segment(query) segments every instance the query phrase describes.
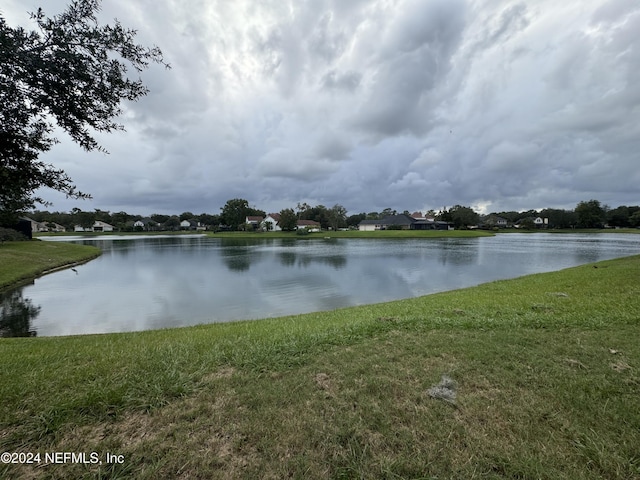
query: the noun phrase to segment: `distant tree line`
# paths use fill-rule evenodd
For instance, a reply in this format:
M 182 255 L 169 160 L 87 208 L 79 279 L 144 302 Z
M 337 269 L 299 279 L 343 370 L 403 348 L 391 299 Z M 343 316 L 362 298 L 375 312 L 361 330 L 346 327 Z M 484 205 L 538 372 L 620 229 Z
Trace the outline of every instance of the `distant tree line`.
M 105 210 L 84 211 L 78 208 L 65 212 L 34 211 L 26 215 L 38 222 L 58 223 L 71 231 L 77 225 L 90 228 L 97 220 L 108 223 L 121 231 L 135 231 L 134 222 L 148 218 L 162 230 L 179 230 L 182 220 L 194 220 L 212 230 L 222 229 L 234 231 L 246 229 L 246 218 L 250 216 L 266 217 L 266 212 L 250 205 L 246 199 L 236 198 L 227 201 L 218 214 L 184 212 L 178 215 L 153 214 L 147 217 L 128 213 L 123 211 L 113 213 Z M 552 209 L 494 212 L 490 214 L 504 218 L 511 224 L 521 223 L 527 225 L 526 220 L 537 217 L 548 218 L 548 228 L 568 229 L 574 228 L 631 227 L 640 227 L 640 206 L 620 206 L 612 209 L 596 200 L 580 201 L 574 210 Z M 348 216 L 346 208 L 338 204 L 329 208 L 323 205 L 312 206 L 306 203 L 298 203 L 295 208 L 288 208 L 280 210 L 280 225 L 283 230 L 295 230 L 297 220 L 312 220 L 319 223 L 322 229 L 356 228 L 362 220 L 373 220 L 400 213 L 409 214 L 407 210 L 402 212 L 389 208 L 376 212 L 361 213 Z M 423 213 L 428 217 L 443 221 L 451 222 L 455 228 L 466 228 L 481 224 L 484 217 L 468 206 L 456 205 L 439 211 L 431 210 Z
M 181 221 L 195 221 L 211 230 L 239 231 L 247 228 L 246 221 L 247 217 L 266 217 L 266 212 L 250 205 L 246 199 L 236 198 L 227 201 L 218 214 L 184 212 L 178 215 L 153 214 L 146 216 L 132 214 L 122 211 L 114 213 L 99 209 L 92 211 L 84 211 L 78 208 L 74 208 L 69 212 L 54 212 L 35 210 L 24 215 L 38 222 L 63 225 L 67 230 L 73 230 L 76 225 L 89 229 L 97 220 L 110 224 L 120 231 L 133 231 L 143 229 L 133 225 L 137 220 L 151 220 L 156 230 L 179 230 Z M 319 223 L 322 229 L 332 229 L 347 228 L 347 210 L 342 206 L 337 204 L 330 208 L 320 205 L 312 207 L 306 203 L 298 203 L 295 209 L 291 208 L 280 210 L 281 219 L 280 225 L 283 230 L 296 230 L 297 220 L 311 220 Z
M 548 228 L 568 229 L 573 228 L 602 228 L 606 226 L 612 227 L 629 228 L 640 227 L 640 206 L 620 206 L 613 209 L 597 200 L 580 201 L 574 210 L 554 209 L 531 210 L 523 212 L 510 211 L 494 213 L 499 216 L 506 219 L 512 224 L 533 217 L 548 218 Z
M 640 206 L 620 206 L 614 209 L 602 204 L 599 200 L 580 201 L 574 210 L 556 209 L 550 208 L 539 210 L 493 212 L 486 215 L 481 215 L 468 206 L 456 205 L 450 208 L 445 207 L 439 211 L 431 210 L 424 212 L 426 216 L 437 220 L 450 222 L 457 228 L 466 228 L 482 224 L 483 219 L 493 215 L 504 218 L 511 225 L 519 224 L 529 225 L 528 220 L 539 217 L 548 219 L 547 227 L 560 229 L 616 227 L 640 227 Z M 398 211 L 388 208 L 380 212 L 359 213 L 348 217 L 346 222 L 350 226 L 355 226 L 363 220 L 377 220 L 389 215 L 397 215 Z M 403 214 L 410 214 L 406 209 Z

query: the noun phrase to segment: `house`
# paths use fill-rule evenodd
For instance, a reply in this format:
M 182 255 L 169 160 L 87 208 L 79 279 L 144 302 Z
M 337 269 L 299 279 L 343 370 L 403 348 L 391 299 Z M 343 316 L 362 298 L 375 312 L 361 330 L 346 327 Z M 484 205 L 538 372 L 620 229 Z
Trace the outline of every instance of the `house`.
M 296 229 L 307 229 L 307 231 L 314 233 L 320 232 L 321 231 L 321 227 L 320 223 L 310 220 L 298 220 L 296 224 Z
M 262 223 L 265 230 L 268 231 L 281 231 L 282 229 L 279 224 L 281 217 L 280 213 L 269 213 L 264 219 Z
M 518 228 L 529 228 L 532 226 L 536 228 L 546 228 L 548 225 L 548 218 L 536 217 L 526 217 L 516 222 L 515 227 Z
M 28 217 L 21 217 L 19 220 L 26 225 L 27 223 L 30 224 L 31 230 L 32 233 L 36 233 L 45 231 L 49 231 L 46 228 L 46 224 L 43 222 L 38 222 Z
M 134 229 L 139 230 L 141 229 L 146 231 L 155 230 L 157 229 L 158 225 L 158 223 L 154 221 L 149 218 L 141 218 L 143 219 L 136 220 L 133 224 Z
M 206 226 L 202 224 L 198 221 L 194 219 L 188 219 L 190 220 L 185 219 L 180 222 L 180 228 L 183 230 L 196 230 L 201 231 L 206 230 Z
M 67 231 L 65 227 L 59 224 L 51 222 L 38 222 L 28 217 L 21 217 L 20 220 L 30 223 L 31 227 L 31 232 L 33 233 L 50 232 L 48 231 L 62 232 Z
M 496 227 L 501 228 L 506 228 L 508 225 L 508 221 L 504 218 L 494 214 L 489 214 L 483 221 L 483 226 L 488 228 L 492 228 Z
M 247 225 L 247 229 L 250 230 L 254 230 L 254 231 L 260 228 L 264 219 L 262 216 L 246 216 L 245 224 Z
M 113 232 L 115 229 L 115 227 L 107 223 L 102 221 L 96 220 L 92 227 L 85 228 L 79 225 L 75 225 L 74 232 Z
M 544 219 L 540 217 L 536 217 L 534 220 L 534 224 L 537 228 L 541 228 L 548 225 L 548 218 L 544 218 Z
M 358 226 L 360 231 L 369 231 L 395 229 L 402 230 L 447 230 L 452 228 L 449 223 L 426 218 L 422 219 L 417 219 L 410 215 L 404 214 L 397 215 L 389 215 L 377 220 L 362 220 Z
M 49 231 L 60 232 L 66 232 L 66 227 L 64 227 L 64 226 L 54 222 L 49 222 L 48 225 Z
M 358 230 L 361 231 L 372 231 L 379 230 L 383 229 L 383 224 L 382 226 L 381 220 L 362 220 L 358 225 Z

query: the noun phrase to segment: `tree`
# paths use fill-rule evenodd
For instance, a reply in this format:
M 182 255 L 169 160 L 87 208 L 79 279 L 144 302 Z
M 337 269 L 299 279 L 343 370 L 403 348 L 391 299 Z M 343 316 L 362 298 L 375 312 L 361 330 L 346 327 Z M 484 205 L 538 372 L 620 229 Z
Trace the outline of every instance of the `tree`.
M 317 222 L 321 224 L 321 229 L 326 229 L 329 227 L 328 210 L 324 205 L 318 205 L 314 207 L 310 207 L 305 204 L 307 208 L 299 213 L 299 218 L 305 220 L 312 220 Z
M 134 216 L 130 215 L 123 211 L 112 213 L 110 223 L 111 223 L 120 230 L 124 230 L 126 228 L 129 221 L 134 219 Z
M 96 15 L 100 8 L 100 0 L 74 0 L 64 13 L 48 18 L 41 9 L 31 15 L 37 26 L 37 30 L 27 31 L 21 27 L 11 28 L 0 15 L 0 214 L 5 222 L 37 204 L 49 204 L 34 193 L 38 188 L 47 187 L 61 192 L 72 198 L 91 198 L 88 194 L 79 191 L 65 172 L 39 159 L 40 155 L 50 150 L 58 140 L 53 136 L 55 125 L 67 132 L 74 141 L 87 151 L 97 150 L 107 152 L 96 142 L 92 132 L 108 132 L 124 129 L 116 120 L 121 111 L 121 101 L 126 100 L 134 101 L 149 92 L 140 79 L 132 80 L 127 77 L 128 66 L 141 73 L 152 62 L 166 65 L 158 47 L 146 48 L 134 42 L 136 31 L 124 28 L 117 20 L 113 25 L 98 25 Z
M 249 215 L 250 208 L 248 201 L 244 199 L 236 198 L 227 201 L 224 207 L 221 208 L 221 221 L 226 225 L 230 226 L 234 230 L 238 230 L 239 226 L 244 224 L 246 220 L 246 216 Z
M 450 209 L 448 213 L 450 217 L 450 220 L 444 220 L 453 222 L 455 228 L 465 228 L 471 226 L 477 225 L 479 221 L 479 215 L 472 208 L 459 205 L 456 205 Z
M 93 212 L 85 212 L 78 208 L 74 208 L 72 211 L 72 217 L 74 225 L 79 226 L 86 230 L 92 228 L 96 220 L 96 214 Z
M 169 215 L 157 214 L 152 214 L 150 217 L 153 221 L 159 224 L 163 224 L 168 221 L 170 217 Z
M 575 227 L 577 221 L 577 217 L 574 211 L 569 210 L 555 209 L 542 209 L 539 215 L 543 218 L 549 218 L 549 227 L 553 228 L 557 228 L 566 229 Z
M 593 200 L 593 199 L 586 202 L 584 201 L 579 202 L 575 210 L 577 217 L 578 226 L 582 228 L 600 228 L 603 226 L 605 218 L 605 211 L 598 200 Z
M 312 207 L 305 202 L 302 203 L 298 202 L 296 208 L 297 212 L 296 212 L 298 217 L 302 219 L 301 215 L 305 212 L 311 209 Z
M 296 214 L 293 209 L 284 209 L 280 211 L 280 221 L 278 222 L 281 229 L 285 231 L 291 231 L 295 230 L 297 223 L 298 219 Z
M 180 226 L 180 221 L 179 217 L 174 215 L 175 216 L 170 216 L 164 223 L 165 228 L 171 230 L 178 230 Z
M 218 215 L 214 215 L 203 213 L 196 217 L 198 221 L 202 224 L 207 226 L 211 226 L 218 225 L 220 222 L 220 216 Z
M 335 231 L 342 227 L 346 226 L 346 216 L 347 212 L 346 208 L 341 205 L 337 204 L 327 211 L 327 216 L 329 223 L 330 227 Z
M 629 207 L 625 206 L 620 206 L 615 209 L 607 211 L 607 222 L 610 226 L 615 227 L 627 227 L 630 225 L 629 221 L 631 216 L 629 212 Z
M 347 226 L 352 227 L 357 227 L 361 221 L 365 220 L 367 218 L 367 214 L 363 212 L 362 213 L 351 215 L 346 219 Z

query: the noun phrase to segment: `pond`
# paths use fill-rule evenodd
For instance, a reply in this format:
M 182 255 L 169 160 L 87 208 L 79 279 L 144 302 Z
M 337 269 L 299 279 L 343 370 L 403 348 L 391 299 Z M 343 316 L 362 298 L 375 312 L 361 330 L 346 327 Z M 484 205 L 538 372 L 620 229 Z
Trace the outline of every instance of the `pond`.
M 81 239 L 70 237 L 63 239 L 99 246 L 103 251 L 102 256 L 88 263 L 41 277 L 31 284 L 0 295 L 3 304 L 0 331 L 5 336 L 49 336 L 136 331 L 247 319 L 255 319 L 326 310 L 412 297 L 475 285 L 490 281 L 555 270 L 586 263 L 640 253 L 640 236 L 627 234 L 519 234 L 514 233 L 481 238 L 415 239 L 388 240 L 384 239 L 233 239 L 202 236 L 109 236 Z

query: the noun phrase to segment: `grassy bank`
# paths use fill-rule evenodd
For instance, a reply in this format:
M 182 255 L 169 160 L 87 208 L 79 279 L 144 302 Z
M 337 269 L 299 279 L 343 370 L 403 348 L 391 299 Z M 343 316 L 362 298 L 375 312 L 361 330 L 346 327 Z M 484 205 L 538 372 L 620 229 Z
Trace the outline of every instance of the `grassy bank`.
M 0 478 L 449 478 L 640 479 L 640 255 L 403 301 L 276 319 L 136 333 L 59 338 L 0 339 L 0 451 L 41 453 L 41 465 L 0 465 Z M 104 464 L 44 464 L 45 452 L 97 452 Z M 433 388 L 446 373 L 455 383 L 456 400 L 438 398 Z M 106 452 L 122 455 L 122 463 L 106 463 Z
M 36 277 L 48 271 L 65 266 L 89 260 L 100 255 L 100 250 L 95 247 L 58 242 L 45 242 L 36 240 L 21 242 L 8 242 L 0 244 L 0 290 Z

